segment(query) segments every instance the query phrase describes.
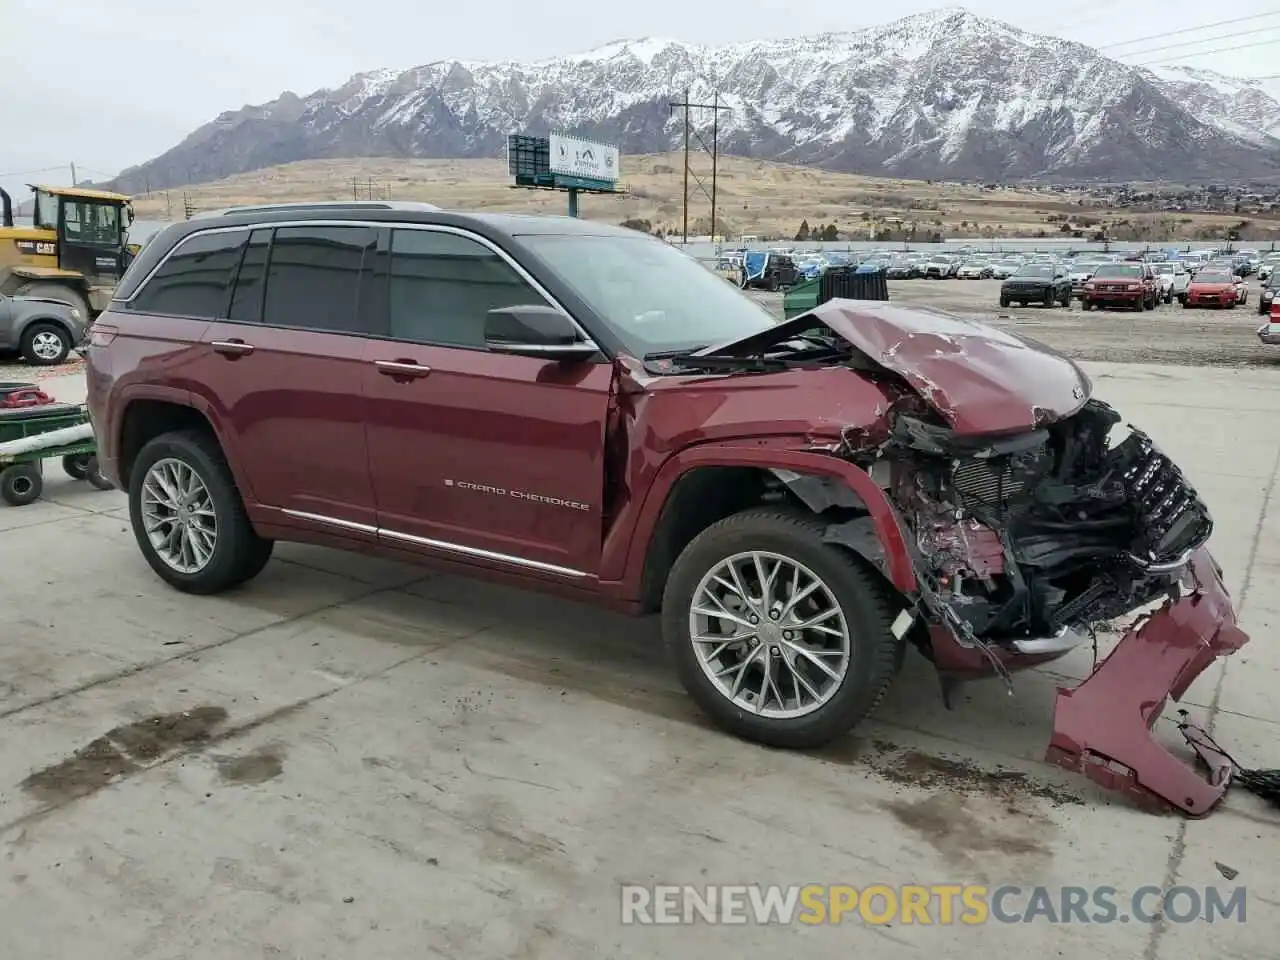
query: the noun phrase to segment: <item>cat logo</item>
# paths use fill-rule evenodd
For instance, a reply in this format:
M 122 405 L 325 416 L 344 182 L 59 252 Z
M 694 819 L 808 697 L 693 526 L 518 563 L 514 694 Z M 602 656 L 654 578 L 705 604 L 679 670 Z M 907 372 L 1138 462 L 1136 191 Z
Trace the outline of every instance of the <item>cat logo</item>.
M 46 241 L 38 241 L 18 240 L 16 243 L 18 251 L 23 254 L 30 255 L 53 256 L 56 252 L 56 247 L 55 243 Z

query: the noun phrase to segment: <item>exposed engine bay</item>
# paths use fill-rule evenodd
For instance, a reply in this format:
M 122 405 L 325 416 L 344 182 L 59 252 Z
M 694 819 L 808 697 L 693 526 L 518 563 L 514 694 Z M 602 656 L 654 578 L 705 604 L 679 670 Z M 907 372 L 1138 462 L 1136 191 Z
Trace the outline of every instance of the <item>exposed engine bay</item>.
M 897 415 L 880 456 L 890 464 L 889 493 L 914 538 L 915 564 L 925 602 L 956 630 L 958 638 L 999 644 L 1026 637 L 1047 637 L 1122 616 L 1170 592 L 1192 552 L 1206 542 L 1213 528 L 1208 510 L 1178 469 L 1143 433 L 1134 430 L 1117 442 L 1111 441 L 1120 416 L 1103 402 L 1091 400 L 1073 416 L 1028 433 L 996 439 L 955 435 L 944 425 L 921 416 Z

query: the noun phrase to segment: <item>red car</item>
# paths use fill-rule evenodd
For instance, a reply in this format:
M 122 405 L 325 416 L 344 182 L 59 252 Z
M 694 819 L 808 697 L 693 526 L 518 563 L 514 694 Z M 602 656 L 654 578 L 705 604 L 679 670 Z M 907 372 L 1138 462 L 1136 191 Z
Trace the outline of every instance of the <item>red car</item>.
M 784 324 L 677 248 L 633 231 L 574 219 L 449 213 L 417 204 L 349 203 L 240 210 L 170 226 L 140 254 L 92 331 L 88 362 L 89 404 L 105 472 L 127 491 L 134 535 L 146 562 L 175 589 L 204 594 L 231 589 L 261 572 L 279 539 L 376 552 L 660 618 L 677 671 L 692 697 L 724 729 L 764 744 L 807 749 L 839 738 L 880 702 L 910 646 L 932 660 L 945 686 L 1043 664 L 1086 642 L 1094 625 L 1159 604 L 1087 680 L 1059 696 L 1049 758 L 1106 784 L 1201 815 L 1223 796 L 1227 778 L 1202 779 L 1151 739 L 1158 708 L 1215 660 L 1246 642 L 1206 544 L 1213 526 L 1206 507 L 1177 467 L 1140 431 L 1108 443 L 1121 415 L 1091 396 L 1091 383 L 1071 360 L 980 323 L 889 303 L 836 300 Z
M 1156 308 L 1160 295 L 1158 280 L 1149 264 L 1127 262 L 1100 264 L 1082 288 L 1082 305 L 1087 310 L 1097 307 L 1126 307 L 1140 311 Z
M 1231 274 L 1221 271 L 1202 270 L 1193 277 L 1188 289 L 1184 307 L 1188 308 L 1211 307 L 1234 309 L 1239 300 L 1236 278 Z

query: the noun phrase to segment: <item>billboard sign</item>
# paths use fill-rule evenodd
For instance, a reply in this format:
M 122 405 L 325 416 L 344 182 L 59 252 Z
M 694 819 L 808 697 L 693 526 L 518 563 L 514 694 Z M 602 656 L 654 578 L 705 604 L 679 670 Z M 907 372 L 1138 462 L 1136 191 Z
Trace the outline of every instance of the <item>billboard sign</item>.
M 620 175 L 619 148 L 563 135 L 553 134 L 549 137 L 550 155 L 550 169 L 553 173 L 609 183 L 617 182 Z

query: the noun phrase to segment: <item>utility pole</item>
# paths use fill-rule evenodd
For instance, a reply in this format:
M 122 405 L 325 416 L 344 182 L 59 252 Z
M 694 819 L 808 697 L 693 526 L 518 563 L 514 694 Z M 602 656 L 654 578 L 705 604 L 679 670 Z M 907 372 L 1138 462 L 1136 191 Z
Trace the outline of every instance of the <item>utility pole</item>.
M 71 186 L 74 187 L 78 184 L 77 183 L 76 171 L 74 162 L 70 162 Z
M 692 172 L 690 156 L 691 137 L 697 138 L 704 151 L 710 154 L 712 161 L 712 177 L 711 188 L 708 198 L 711 203 L 711 229 L 712 237 L 716 236 L 717 206 L 716 190 L 718 171 L 718 117 L 721 112 L 730 112 L 730 108 L 720 104 L 717 91 L 713 103 L 690 103 L 690 91 L 686 88 L 682 101 L 669 103 L 669 107 L 672 112 L 678 109 L 683 111 L 684 148 L 683 241 L 686 246 L 688 242 L 688 217 L 689 183 L 691 175 L 706 195 L 707 191 L 700 178 Z M 709 147 L 691 126 L 690 109 L 712 110 L 712 143 Z

